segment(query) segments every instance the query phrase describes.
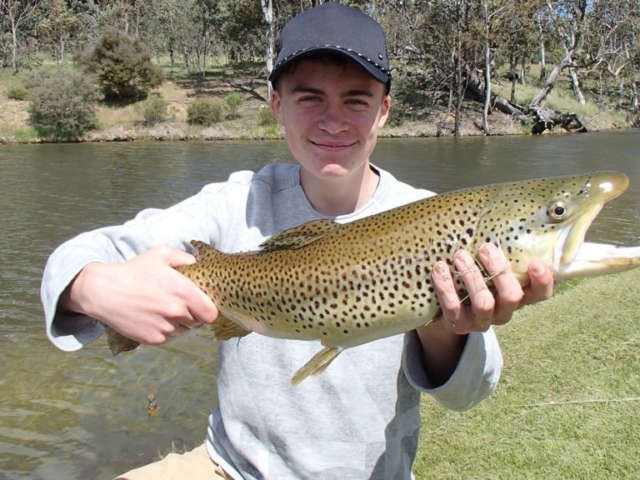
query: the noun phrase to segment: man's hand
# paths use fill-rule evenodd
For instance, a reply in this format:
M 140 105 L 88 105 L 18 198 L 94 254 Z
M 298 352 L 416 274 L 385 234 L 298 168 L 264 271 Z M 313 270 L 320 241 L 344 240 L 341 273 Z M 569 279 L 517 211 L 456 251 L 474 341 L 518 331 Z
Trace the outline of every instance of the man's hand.
M 190 329 L 211 323 L 216 319 L 218 312 L 213 302 L 190 280 L 172 267 L 195 263 L 195 258 L 186 252 L 161 245 L 127 261 L 114 264 L 93 263 L 86 266 L 78 275 L 67 289 L 61 300 L 61 307 L 88 315 L 101 321 L 132 340 L 149 345 L 162 345 L 172 338 L 187 333 Z
M 487 273 L 482 272 L 468 251 L 461 250 L 456 253 L 454 259 L 455 274 L 460 276 L 468 293 L 470 302 L 463 303 L 456 290 L 452 272 L 445 262 L 438 262 L 434 266 L 432 275 L 442 314 L 425 326 L 417 329 L 423 348 L 426 372 L 435 386 L 444 384 L 454 372 L 464 348 L 467 334 L 473 331 L 485 331 L 492 325 L 501 325 L 507 323 L 516 309 L 523 304 L 536 302 L 549 298 L 553 291 L 553 277 L 549 267 L 538 261 L 531 262 L 528 269 L 531 284 L 523 289 L 510 267 L 509 263 L 501 250 L 492 244 L 488 244 L 479 251 L 479 259 Z M 488 288 L 484 275 L 492 276 L 493 288 Z
M 486 272 L 482 272 L 468 251 L 457 251 L 454 258 L 455 275 L 459 275 L 468 292 L 470 305 L 463 304 L 456 291 L 451 271 L 442 261 L 434 266 L 433 274 L 436 291 L 441 305 L 443 326 L 453 333 L 466 334 L 472 331 L 485 331 L 492 325 L 502 325 L 508 322 L 517 308 L 524 304 L 537 302 L 549 298 L 553 291 L 553 277 L 549 267 L 538 261 L 532 262 L 528 268 L 530 284 L 523 289 L 513 273 L 503 252 L 493 244 L 488 244 L 479 251 L 478 257 Z M 492 280 L 494 288 L 489 289 L 485 278 L 487 274 Z

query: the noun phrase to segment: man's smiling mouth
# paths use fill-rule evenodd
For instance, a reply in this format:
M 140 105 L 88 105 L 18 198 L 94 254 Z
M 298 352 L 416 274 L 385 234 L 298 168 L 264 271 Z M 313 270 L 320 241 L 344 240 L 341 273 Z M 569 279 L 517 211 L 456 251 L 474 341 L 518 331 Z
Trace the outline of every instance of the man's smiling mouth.
M 358 142 L 347 143 L 343 143 L 316 141 L 310 140 L 310 144 L 311 143 L 315 146 L 326 148 L 333 148 L 337 149 L 350 147 L 356 144 Z

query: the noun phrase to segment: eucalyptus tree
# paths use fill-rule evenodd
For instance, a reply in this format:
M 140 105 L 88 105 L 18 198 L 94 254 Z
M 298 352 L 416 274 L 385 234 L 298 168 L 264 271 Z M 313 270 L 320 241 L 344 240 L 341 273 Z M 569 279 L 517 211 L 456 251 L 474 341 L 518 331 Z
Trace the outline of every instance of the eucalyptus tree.
M 4 18 L 9 30 L 10 38 L 10 46 L 11 66 L 13 74 L 16 75 L 19 69 L 18 54 L 19 36 L 22 27 L 35 13 L 42 1 L 43 0 L 0 0 L 0 13 Z
M 273 69 L 273 64 L 275 52 L 275 21 L 273 11 L 273 0 L 261 0 L 261 5 L 265 23 L 266 23 L 266 50 L 265 54 L 266 60 L 266 70 L 267 78 Z M 271 92 L 271 86 L 269 81 L 267 80 L 268 90 L 269 97 Z
M 617 0 L 615 1 L 602 1 L 595 4 L 592 12 L 593 22 L 592 40 L 586 44 L 586 53 L 589 57 L 598 59 L 598 63 L 600 74 L 600 99 L 617 98 L 617 106 L 624 107 L 629 92 L 630 103 L 633 104 L 635 73 L 634 59 L 638 57 L 640 48 L 637 41 L 640 31 L 640 7 L 636 0 Z M 627 93 L 627 84 L 631 89 Z M 609 86 L 613 82 L 613 87 Z
M 269 29 L 269 24 L 265 21 L 264 0 L 231 0 L 223 3 L 225 7 L 221 14 L 221 28 L 220 32 L 223 48 L 230 60 L 237 62 L 253 60 L 257 58 L 265 59 L 265 34 Z M 270 25 L 273 29 L 273 18 Z
M 193 28 L 193 22 L 195 15 L 193 11 L 193 2 L 186 0 L 151 0 L 146 3 L 143 20 L 144 27 L 140 36 L 156 56 L 168 55 L 171 69 L 175 68 L 180 57 L 185 55 L 185 39 Z
M 42 12 L 39 20 L 36 24 L 36 31 L 42 42 L 45 42 L 55 58 L 59 66 L 65 65 L 69 51 L 69 47 L 72 46 L 80 29 L 80 20 L 68 6 L 66 0 L 44 0 L 42 7 Z

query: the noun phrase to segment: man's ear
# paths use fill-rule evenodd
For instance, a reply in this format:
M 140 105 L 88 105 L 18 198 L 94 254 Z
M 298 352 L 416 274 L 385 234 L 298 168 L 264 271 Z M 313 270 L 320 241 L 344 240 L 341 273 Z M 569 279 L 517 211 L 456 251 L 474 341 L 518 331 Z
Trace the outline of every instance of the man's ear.
M 271 90 L 270 99 L 270 106 L 275 118 L 280 125 L 282 125 L 281 116 L 281 101 L 280 96 L 278 91 L 275 88 Z
M 381 128 L 385 125 L 390 113 L 391 103 L 391 97 L 387 94 L 383 99 L 380 112 L 380 118 L 378 122 L 378 127 Z

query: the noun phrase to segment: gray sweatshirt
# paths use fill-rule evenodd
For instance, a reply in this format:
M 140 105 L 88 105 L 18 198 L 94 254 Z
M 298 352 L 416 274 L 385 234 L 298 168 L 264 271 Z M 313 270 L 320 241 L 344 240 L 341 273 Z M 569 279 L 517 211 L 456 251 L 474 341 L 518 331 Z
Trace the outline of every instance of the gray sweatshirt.
M 319 342 L 284 340 L 253 334 L 219 344 L 218 407 L 209 417 L 206 444 L 210 456 L 235 479 L 409 479 L 417 448 L 420 422 L 420 392 L 427 392 L 448 409 L 467 410 L 488 396 L 497 384 L 502 366 L 501 352 L 493 330 L 470 334 L 457 369 L 445 385 L 433 388 L 424 370 L 420 343 L 414 331 L 345 350 L 323 374 L 307 379 L 294 388 L 290 384 L 291 375 L 321 349 Z M 108 227 L 82 234 L 61 245 L 51 256 L 45 269 L 41 293 L 49 339 L 60 349 L 74 351 L 103 335 L 104 326 L 93 318 L 56 310 L 59 297 L 80 270 L 90 262 L 121 262 L 162 243 L 186 250 L 191 239 L 200 239 L 227 253 L 254 250 L 262 241 L 283 230 L 314 219 L 326 218 L 313 209 L 301 188 L 299 165 L 271 164 L 256 173 L 244 171 L 232 174 L 227 182 L 207 185 L 197 194 L 166 210 L 146 209 L 124 225 Z M 433 194 L 399 182 L 391 174 L 378 169 L 381 180 L 373 198 L 358 211 L 333 219 L 338 222 L 350 222 Z

